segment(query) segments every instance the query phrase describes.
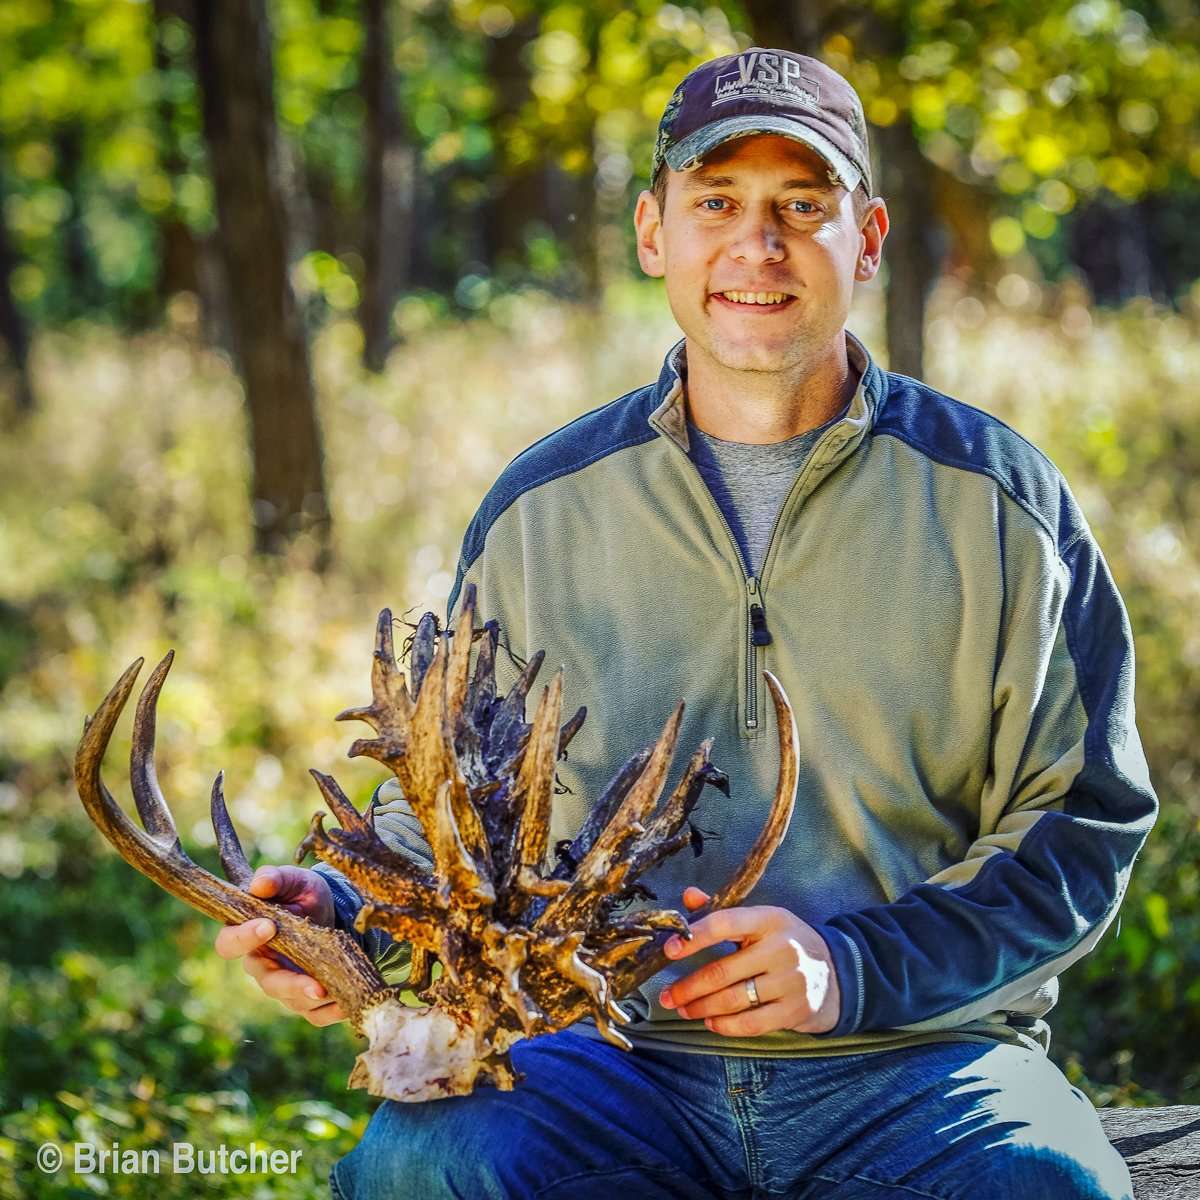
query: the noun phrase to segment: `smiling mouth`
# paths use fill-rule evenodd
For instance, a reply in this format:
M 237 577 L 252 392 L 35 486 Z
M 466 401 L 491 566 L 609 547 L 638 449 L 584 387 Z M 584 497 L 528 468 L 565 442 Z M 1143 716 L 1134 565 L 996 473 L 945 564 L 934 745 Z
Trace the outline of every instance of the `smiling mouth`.
M 781 310 L 789 305 L 796 297 L 780 292 L 754 292 L 726 291 L 712 294 L 712 298 L 724 306 L 744 313 L 767 313 Z

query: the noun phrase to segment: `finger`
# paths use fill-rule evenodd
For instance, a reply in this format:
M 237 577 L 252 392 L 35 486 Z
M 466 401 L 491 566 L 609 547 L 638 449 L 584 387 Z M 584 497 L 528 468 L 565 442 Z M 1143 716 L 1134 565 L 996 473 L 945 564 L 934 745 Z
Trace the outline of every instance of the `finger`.
M 738 907 L 721 910 L 701 919 L 691 927 L 692 937 L 686 941 L 676 934 L 665 943 L 664 950 L 669 959 L 681 959 L 698 951 L 725 941 L 741 941 L 761 936 L 768 930 L 774 909 L 759 907 Z
M 324 988 L 315 980 L 308 976 L 285 970 L 266 972 L 259 981 L 259 985 L 265 993 L 297 1012 L 305 1013 L 325 1003 L 328 998 Z
M 255 952 L 255 956 L 271 960 L 277 966 L 295 973 L 305 974 L 304 970 L 289 958 L 275 950 L 269 944 Z
M 671 984 L 660 996 L 660 1002 L 666 1007 L 675 1009 L 685 1018 L 705 1014 L 694 1011 L 694 1006 L 704 998 L 739 987 L 745 999 L 744 980 L 765 974 L 769 967 L 769 950 L 759 943 L 752 943 L 735 952 L 717 958 Z M 720 1011 L 736 1011 L 735 1007 Z
M 322 1027 L 330 1025 L 346 1019 L 345 1014 L 337 1002 L 331 1001 L 311 1010 L 305 1014 L 305 1019 L 315 1026 Z
M 261 954 L 255 953 L 245 956 L 242 960 L 243 970 L 257 982 L 261 982 L 262 978 L 270 972 L 282 969 L 281 964 L 274 958 Z
M 750 1037 L 789 1028 L 791 1008 L 780 1000 L 738 1013 L 706 1018 L 705 1025 L 712 1031 L 729 1037 Z
M 782 998 L 783 990 L 768 974 L 749 974 L 727 987 L 698 997 L 677 1006 L 678 1014 L 687 1019 L 699 1019 L 711 1016 L 734 1014 L 764 1005 L 768 1002 Z M 758 1001 L 757 1005 L 751 1003 L 747 982 L 754 979 Z
M 257 868 L 248 886 L 247 890 L 253 895 L 265 898 L 276 896 L 283 887 L 283 879 L 281 871 L 278 867 L 268 865 Z
M 689 886 L 684 890 L 683 899 L 685 906 L 689 909 L 695 909 L 701 907 L 711 899 L 710 895 L 698 887 L 694 886 Z
M 276 935 L 275 923 L 264 917 L 224 928 L 218 933 L 215 944 L 216 951 L 222 958 L 231 959 L 252 953 Z

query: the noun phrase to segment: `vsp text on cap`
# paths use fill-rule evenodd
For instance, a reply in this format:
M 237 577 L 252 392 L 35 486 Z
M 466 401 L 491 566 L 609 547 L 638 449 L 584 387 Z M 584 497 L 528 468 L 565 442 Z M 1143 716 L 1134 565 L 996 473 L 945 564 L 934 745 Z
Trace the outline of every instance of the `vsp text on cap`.
M 680 172 L 696 165 L 715 147 L 731 139 L 756 133 L 778 134 L 803 143 L 821 155 L 829 165 L 831 182 L 839 182 L 850 191 L 864 181 L 868 195 L 872 194 L 867 128 L 859 96 L 841 75 L 815 58 L 788 51 L 752 47 L 738 54 L 711 60 L 694 69 L 677 87 L 661 118 L 651 171 L 652 180 L 664 162 L 672 169 Z

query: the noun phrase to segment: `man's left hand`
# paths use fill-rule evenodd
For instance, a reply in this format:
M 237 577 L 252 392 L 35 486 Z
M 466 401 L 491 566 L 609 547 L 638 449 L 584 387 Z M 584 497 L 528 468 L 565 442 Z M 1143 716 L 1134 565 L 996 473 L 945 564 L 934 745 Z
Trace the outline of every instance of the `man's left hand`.
M 809 925 L 787 909 L 773 906 L 750 906 L 718 910 L 694 924 L 690 941 L 675 935 L 666 945 L 667 957 L 675 961 L 727 940 L 740 944 L 738 949 L 709 963 L 663 990 L 659 1002 L 688 1019 L 704 1019 L 707 1028 L 728 1036 L 747 1037 L 783 1030 L 817 1034 L 833 1029 L 839 1017 L 840 991 L 832 960 L 823 938 Z M 700 888 L 690 887 L 684 891 L 684 903 L 690 910 L 700 907 L 710 898 Z M 747 980 L 752 980 L 759 1004 L 752 1006 Z

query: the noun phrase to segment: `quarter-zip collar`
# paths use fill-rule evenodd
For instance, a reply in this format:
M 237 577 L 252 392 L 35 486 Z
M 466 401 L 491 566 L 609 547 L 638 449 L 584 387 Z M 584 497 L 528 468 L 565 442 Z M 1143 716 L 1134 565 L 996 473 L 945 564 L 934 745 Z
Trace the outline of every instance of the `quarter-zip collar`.
M 859 383 L 845 413 L 822 439 L 822 446 L 828 448 L 820 457 L 824 468 L 834 465 L 859 443 L 877 419 L 887 394 L 887 376 L 874 362 L 860 340 L 847 329 L 845 333 L 849 363 L 860 375 Z M 686 337 L 677 342 L 667 353 L 654 390 L 655 406 L 647 418 L 652 428 L 688 453 L 690 447 L 684 398 L 684 381 L 686 377 Z M 812 473 L 825 474 L 823 469 Z
M 742 633 L 737 651 L 742 685 L 739 704 L 739 731 L 742 738 L 757 739 L 760 735 L 761 673 L 772 638 L 769 628 L 765 585 L 770 576 L 780 527 L 786 525 L 821 481 L 861 443 L 877 417 L 886 396 L 887 376 L 875 365 L 862 343 L 846 330 L 849 365 L 859 374 L 859 383 L 844 414 L 821 435 L 783 503 L 768 542 L 761 578 L 744 574 L 745 563 L 725 515 L 709 493 L 708 500 L 727 535 L 741 588 Z M 684 397 L 686 370 L 685 340 L 681 340 L 668 352 L 651 400 L 655 406 L 648 419 L 651 426 L 689 459 L 689 443 Z

